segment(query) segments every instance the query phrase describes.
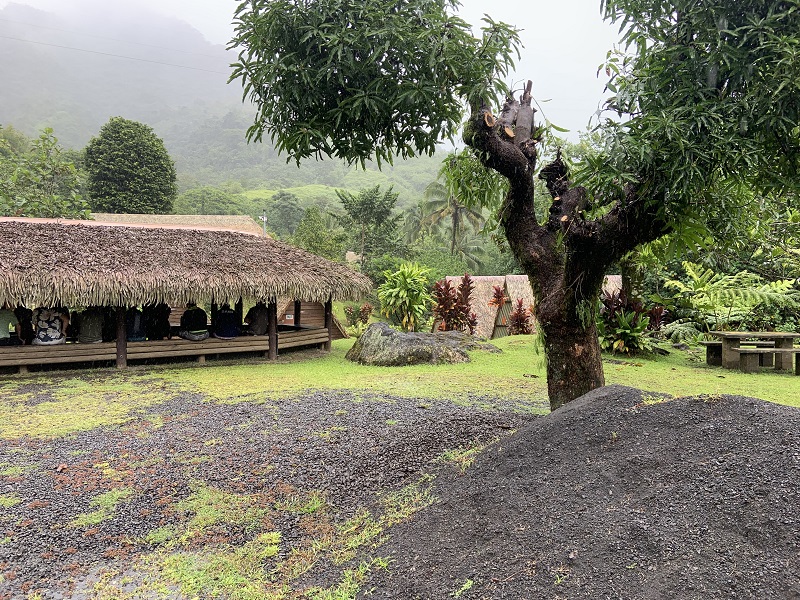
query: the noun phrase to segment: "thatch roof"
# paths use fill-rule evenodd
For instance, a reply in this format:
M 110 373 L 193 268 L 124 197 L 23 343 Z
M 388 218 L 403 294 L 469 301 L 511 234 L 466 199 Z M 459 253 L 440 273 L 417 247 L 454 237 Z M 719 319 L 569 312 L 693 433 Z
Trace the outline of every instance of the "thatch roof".
M 478 318 L 475 334 L 484 338 L 490 339 L 506 336 L 509 317 L 519 298 L 523 299 L 523 307 L 532 309 L 535 304 L 535 297 L 527 275 L 506 275 L 504 276 L 472 276 L 475 287 L 471 299 L 471 308 Z M 610 293 L 622 289 L 621 275 L 607 275 L 604 281 L 603 290 Z M 489 304 L 493 297 L 494 291 L 494 286 L 499 286 L 505 291 L 508 302 L 501 308 Z M 452 287 L 457 289 L 462 280 L 462 276 L 448 276 L 444 279 L 449 281 Z M 439 326 L 438 319 L 434 324 L 434 330 Z
M 522 298 L 524 307 L 528 308 L 535 305 L 535 297 L 527 275 L 507 275 L 505 281 L 507 294 L 512 303 L 516 303 L 517 299 Z
M 607 294 L 611 294 L 619 292 L 622 290 L 622 275 L 606 275 L 604 279 L 603 288 L 603 292 Z
M 263 227 L 247 215 L 218 215 L 134 214 L 92 213 L 90 218 L 99 223 L 115 223 L 134 226 L 203 229 L 235 231 L 254 235 L 263 236 Z
M 222 231 L 113 226 L 41 219 L 0 219 L 0 301 L 32 306 L 61 304 L 71 306 L 104 305 L 135 305 L 158 301 L 178 306 L 188 302 L 235 301 L 239 298 L 272 302 L 283 296 L 313 301 L 358 299 L 372 289 L 370 280 L 346 267 L 276 240 L 240 233 Z

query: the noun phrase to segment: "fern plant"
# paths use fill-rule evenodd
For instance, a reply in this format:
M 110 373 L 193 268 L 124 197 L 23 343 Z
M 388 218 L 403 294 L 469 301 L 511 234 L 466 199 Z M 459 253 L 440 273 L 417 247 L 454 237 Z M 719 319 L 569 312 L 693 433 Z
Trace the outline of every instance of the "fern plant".
M 713 328 L 720 329 L 747 326 L 747 322 L 757 307 L 800 309 L 800 293 L 795 287 L 798 281 L 791 279 L 779 280 L 765 283 L 760 277 L 745 270 L 732 275 L 716 273 L 711 269 L 689 262 L 684 262 L 683 266 L 688 278 L 687 281 L 671 280 L 665 282 L 664 286 L 676 290 L 678 295 L 688 298 L 696 314 L 697 320 L 709 330 Z

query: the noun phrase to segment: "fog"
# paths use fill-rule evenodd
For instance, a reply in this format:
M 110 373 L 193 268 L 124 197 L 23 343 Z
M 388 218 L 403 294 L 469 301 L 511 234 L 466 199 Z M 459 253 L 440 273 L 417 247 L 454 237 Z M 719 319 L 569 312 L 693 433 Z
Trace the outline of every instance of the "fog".
M 525 47 L 509 82 L 519 89 L 528 78 L 534 81 L 534 95 L 540 106 L 540 114 L 555 124 L 571 130 L 570 139 L 576 139 L 579 131 L 584 130 L 601 103 L 605 80 L 597 78 L 596 73 L 606 54 L 618 37 L 614 26 L 601 22 L 599 0 L 562 0 L 558 2 L 499 0 L 489 3 L 472 0 L 464 0 L 460 16 L 474 24 L 478 24 L 482 15 L 490 7 L 492 18 L 513 24 L 523 30 L 521 36 Z M 149 14 L 157 13 L 183 20 L 202 33 L 207 40 L 217 44 L 225 44 L 232 35 L 232 16 L 239 0 L 73 0 L 29 0 L 16 3 L 58 13 L 84 14 L 87 10 L 103 21 L 109 23 L 129 23 L 140 28 Z M 0 0 L 0 9 L 12 2 Z

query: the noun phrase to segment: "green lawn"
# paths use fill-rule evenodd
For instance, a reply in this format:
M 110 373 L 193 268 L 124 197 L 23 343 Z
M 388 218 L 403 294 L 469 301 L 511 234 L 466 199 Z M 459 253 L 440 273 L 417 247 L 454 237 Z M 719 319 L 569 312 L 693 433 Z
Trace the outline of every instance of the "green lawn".
M 135 367 L 121 373 L 112 369 L 4 377 L 0 392 L 0 408 L 5 416 L 0 425 L 0 437 L 13 438 L 23 435 L 52 436 L 124 422 L 151 406 L 183 392 L 203 393 L 209 401 L 226 402 L 255 401 L 296 395 L 308 389 L 351 390 L 357 393 L 371 393 L 488 406 L 497 398 L 523 411 L 548 412 L 543 357 L 536 353 L 532 337 L 518 336 L 494 341 L 503 353 L 474 352 L 470 363 L 446 366 L 370 367 L 352 363 L 343 358 L 353 340 L 334 341 L 332 353 L 308 352 L 288 353 L 273 364 L 262 360 L 211 362 L 201 366 L 189 362 L 171 367 Z M 627 385 L 677 396 L 732 394 L 749 396 L 800 407 L 800 376 L 766 371 L 755 375 L 705 366 L 703 350 L 672 351 L 669 356 L 652 358 L 605 357 L 606 383 Z M 25 399 L 43 388 L 52 396 L 46 401 L 30 405 Z

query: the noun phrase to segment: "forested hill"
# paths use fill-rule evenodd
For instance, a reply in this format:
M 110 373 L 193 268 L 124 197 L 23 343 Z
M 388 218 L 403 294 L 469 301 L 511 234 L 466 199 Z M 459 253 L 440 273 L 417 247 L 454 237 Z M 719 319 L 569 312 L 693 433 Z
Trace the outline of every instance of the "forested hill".
M 109 117 L 119 115 L 153 125 L 176 109 L 207 110 L 225 104 L 232 106 L 239 104 L 240 92 L 235 85 L 226 85 L 232 54 L 222 46 L 209 44 L 200 33 L 184 22 L 147 12 L 125 13 L 52 13 L 17 4 L 9 4 L 0 13 L 0 78 L 0 122 L 10 123 L 29 134 L 44 126 L 52 126 L 62 144 L 81 148 Z
M 0 10 L 0 82 L 0 125 L 11 125 L 33 137 L 44 127 L 51 127 L 62 146 L 81 149 L 110 117 L 119 116 L 149 124 L 162 139 L 176 164 L 181 189 L 233 181 L 241 183 L 246 189 L 264 188 L 277 189 L 316 183 L 347 188 L 354 178 L 352 170 L 335 161 L 306 162 L 301 169 L 276 154 L 269 144 L 247 144 L 245 134 L 255 111 L 242 103 L 239 83 L 226 84 L 236 54 L 206 40 L 203 35 L 185 22 L 142 10 L 121 15 L 116 5 L 113 12 L 46 12 L 23 5 L 11 4 Z M 367 178 L 370 183 L 394 183 L 404 205 L 436 176 L 439 159 L 422 159 L 390 168 L 379 178 Z M 95 11 L 104 11 L 103 4 L 96 4 Z

